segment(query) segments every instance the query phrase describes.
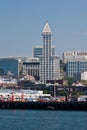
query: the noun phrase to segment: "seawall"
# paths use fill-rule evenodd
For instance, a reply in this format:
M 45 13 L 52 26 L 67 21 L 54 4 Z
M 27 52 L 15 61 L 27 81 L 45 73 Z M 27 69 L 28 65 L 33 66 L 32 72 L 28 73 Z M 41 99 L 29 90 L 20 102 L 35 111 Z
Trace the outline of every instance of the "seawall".
M 25 109 L 38 110 L 67 110 L 82 111 L 87 111 L 87 102 L 0 102 L 0 109 L 22 109 L 27 110 Z

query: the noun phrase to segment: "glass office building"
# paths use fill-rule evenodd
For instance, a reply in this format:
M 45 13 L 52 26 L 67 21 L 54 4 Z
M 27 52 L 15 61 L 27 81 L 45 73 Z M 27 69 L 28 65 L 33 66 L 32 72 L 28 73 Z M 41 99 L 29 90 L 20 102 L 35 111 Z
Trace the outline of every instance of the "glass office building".
M 78 81 L 80 78 L 81 72 L 87 71 L 87 60 L 78 60 L 74 59 L 76 60 L 72 59 L 74 60 L 69 60 L 66 64 L 66 76 L 71 78 L 75 79 L 75 77 Z M 78 78 L 76 78 L 76 77 L 77 77 Z
M 42 46 L 33 46 L 33 56 L 34 58 L 38 58 L 38 57 L 42 56 L 42 52 L 43 48 Z
M 33 57 L 38 58 L 42 56 L 43 50 L 43 46 L 38 46 L 40 45 L 36 46 L 33 46 Z M 55 55 L 55 46 L 52 46 L 51 50 L 52 56 Z
M 20 67 L 20 63 L 21 64 L 19 60 L 15 58 L 0 58 L 0 68 L 1 72 L 0 70 L 1 75 L 9 75 L 7 74 L 15 75 L 15 76 L 19 75 L 21 65 Z

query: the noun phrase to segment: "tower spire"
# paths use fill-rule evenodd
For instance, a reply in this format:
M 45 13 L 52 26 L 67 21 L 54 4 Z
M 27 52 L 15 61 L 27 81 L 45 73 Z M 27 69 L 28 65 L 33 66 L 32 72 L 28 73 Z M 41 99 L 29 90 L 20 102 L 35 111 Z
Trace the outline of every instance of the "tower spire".
M 48 23 L 48 21 L 46 21 L 46 23 L 43 29 L 42 34 L 43 35 L 47 34 L 45 35 L 49 34 L 47 35 L 52 35 L 52 32 L 50 27 Z

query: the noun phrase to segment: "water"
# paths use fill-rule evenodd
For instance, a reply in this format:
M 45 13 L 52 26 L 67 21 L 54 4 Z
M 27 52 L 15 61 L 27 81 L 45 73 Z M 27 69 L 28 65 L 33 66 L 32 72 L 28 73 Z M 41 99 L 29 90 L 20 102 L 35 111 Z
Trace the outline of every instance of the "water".
M 86 130 L 87 128 L 87 112 L 75 111 L 48 111 L 32 110 L 0 110 L 0 130 Z

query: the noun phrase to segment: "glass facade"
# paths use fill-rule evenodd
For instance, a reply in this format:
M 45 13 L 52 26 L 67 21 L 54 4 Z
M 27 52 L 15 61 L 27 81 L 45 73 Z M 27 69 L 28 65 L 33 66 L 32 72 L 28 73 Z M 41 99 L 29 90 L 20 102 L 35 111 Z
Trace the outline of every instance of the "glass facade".
M 1 74 L 6 75 L 9 73 L 10 73 L 14 75 L 18 75 L 18 60 L 14 59 L 13 59 L 4 58 L 0 59 L 0 69 L 3 70 L 3 73 Z
M 39 58 L 38 57 L 42 56 L 43 51 L 43 47 L 41 46 L 34 46 L 33 49 L 33 57 Z M 52 55 L 55 55 L 55 48 L 56 47 L 52 46 L 51 51 Z M 44 41 L 45 43 L 45 40 Z
M 41 56 L 42 56 L 42 47 L 40 46 L 34 46 L 33 49 L 33 57 L 37 57 L 37 58 Z
M 74 78 L 75 75 L 77 75 L 81 74 L 81 72 L 87 71 L 87 61 L 68 61 L 66 64 L 66 76 L 69 77 Z

